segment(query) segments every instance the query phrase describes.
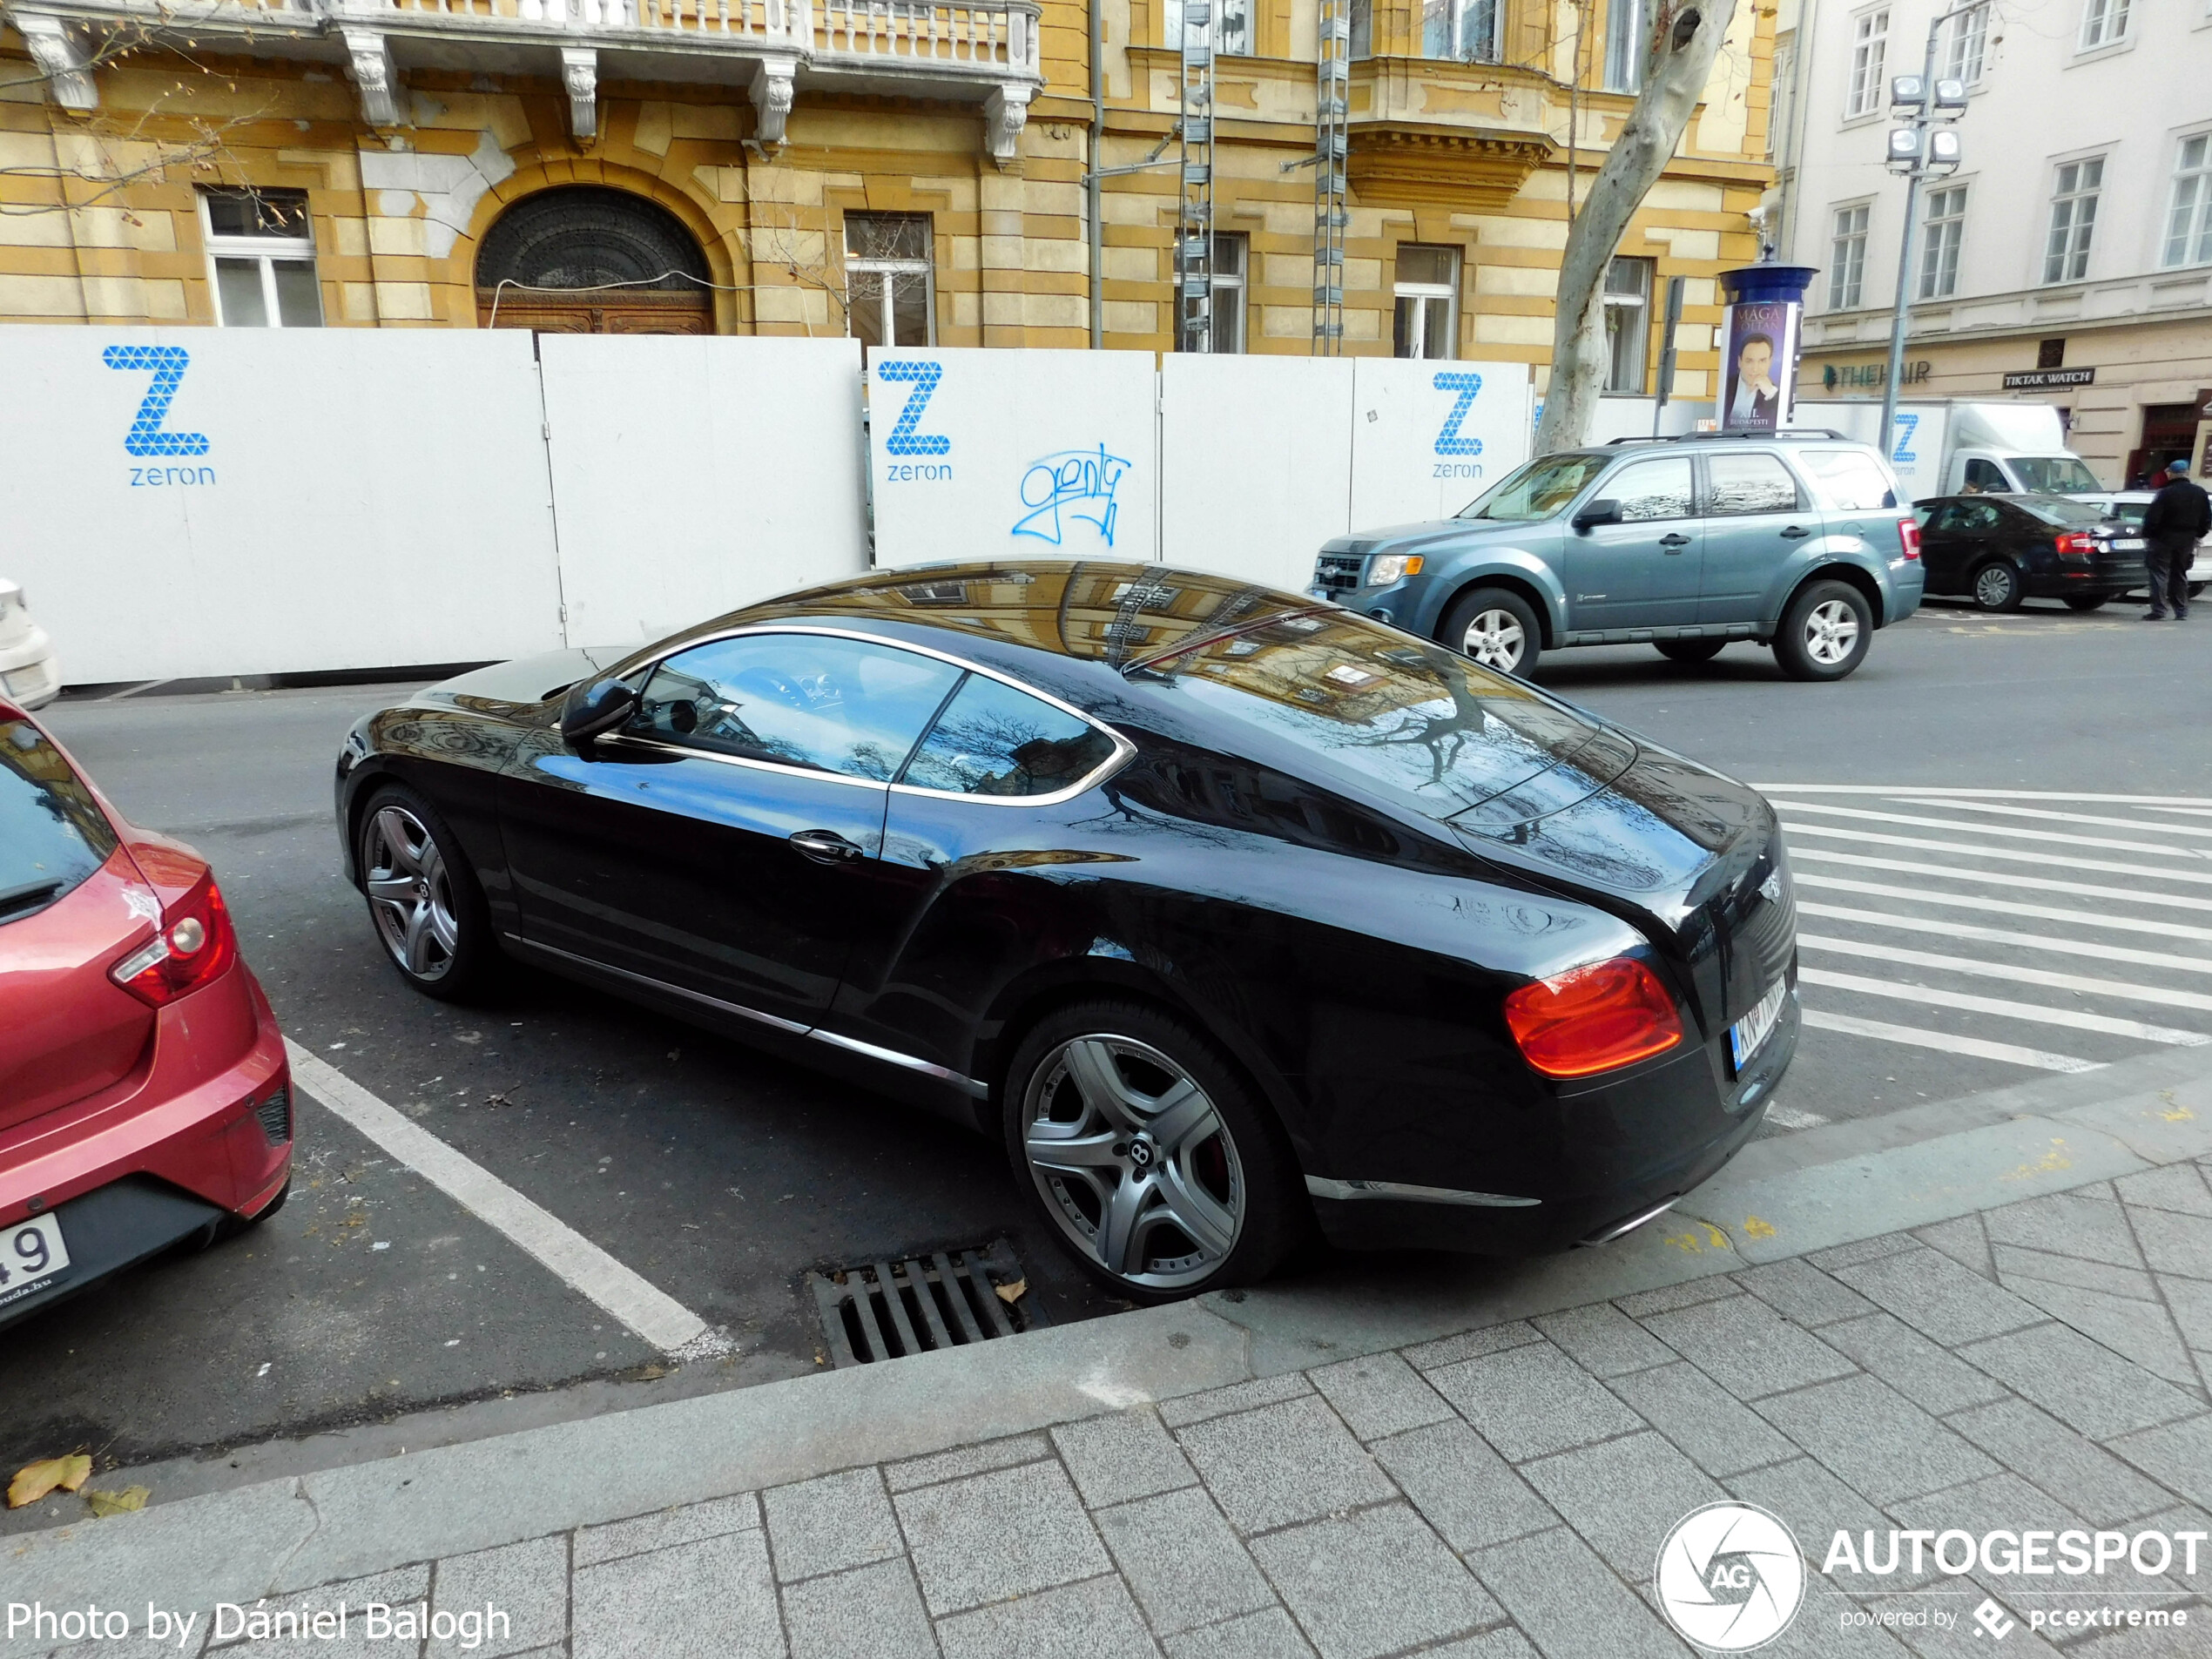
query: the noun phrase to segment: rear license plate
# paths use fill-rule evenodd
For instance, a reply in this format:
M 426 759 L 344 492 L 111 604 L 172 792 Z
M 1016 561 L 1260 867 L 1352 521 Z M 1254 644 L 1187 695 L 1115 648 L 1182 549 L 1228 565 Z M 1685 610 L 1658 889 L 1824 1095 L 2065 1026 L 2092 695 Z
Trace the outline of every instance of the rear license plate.
M 0 1228 L 0 1307 L 22 1299 L 49 1287 L 71 1263 L 57 1217 L 47 1213 Z
M 2111 544 L 2114 550 L 2125 552 L 2129 551 L 2140 552 L 2145 550 L 2146 544 L 2144 540 L 2139 538 L 2114 540 Z
M 1786 981 L 1777 981 L 1749 1014 L 1731 1026 L 1730 1035 L 1733 1062 L 1739 1071 L 1757 1052 L 1776 1027 L 1787 995 Z

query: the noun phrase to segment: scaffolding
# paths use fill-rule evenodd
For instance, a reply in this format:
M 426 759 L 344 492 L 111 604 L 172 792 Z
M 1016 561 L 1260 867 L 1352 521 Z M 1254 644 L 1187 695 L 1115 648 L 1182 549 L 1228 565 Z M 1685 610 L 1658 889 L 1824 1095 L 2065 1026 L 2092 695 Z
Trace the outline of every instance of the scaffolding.
M 1183 0 L 1180 83 L 1180 205 L 1175 246 L 1177 348 L 1190 353 L 1213 350 L 1213 209 L 1214 206 L 1213 76 L 1217 0 Z M 1346 6 L 1349 0 L 1324 0 Z
M 1311 352 L 1316 355 L 1342 354 L 1345 236 L 1349 220 L 1345 200 L 1348 149 L 1347 104 L 1351 46 L 1351 0 L 1319 0 L 1317 82 L 1312 308 Z

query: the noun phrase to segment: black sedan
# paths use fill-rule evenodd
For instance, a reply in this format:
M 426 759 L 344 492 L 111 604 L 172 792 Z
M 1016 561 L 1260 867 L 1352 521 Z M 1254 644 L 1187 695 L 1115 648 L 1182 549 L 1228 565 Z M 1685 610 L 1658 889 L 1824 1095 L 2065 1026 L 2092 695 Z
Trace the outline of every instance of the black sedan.
M 1156 565 L 1039 563 L 883 572 L 740 610 L 621 658 L 572 651 L 467 673 L 362 721 L 339 759 L 336 801 L 349 873 L 398 971 L 431 995 L 466 997 L 509 955 L 856 1076 L 1000 1141 L 1040 1211 L 1092 1270 L 1134 1298 L 1182 1294 L 1265 1275 L 1315 1223 L 1334 1242 L 1529 1251 L 1607 1240 L 1649 1218 L 1718 1169 L 1752 1134 L 1797 1041 L 1794 903 L 1776 817 L 1754 792 L 1447 650 L 1323 602 Z
M 1927 499 L 1914 503 L 1922 528 L 1922 555 L 1928 595 L 1965 595 L 1985 611 L 2013 611 L 2027 597 L 2057 598 L 2076 611 L 2089 611 L 2146 584 L 2145 545 L 2139 529 L 2094 504 L 2057 496 L 1973 494 Z

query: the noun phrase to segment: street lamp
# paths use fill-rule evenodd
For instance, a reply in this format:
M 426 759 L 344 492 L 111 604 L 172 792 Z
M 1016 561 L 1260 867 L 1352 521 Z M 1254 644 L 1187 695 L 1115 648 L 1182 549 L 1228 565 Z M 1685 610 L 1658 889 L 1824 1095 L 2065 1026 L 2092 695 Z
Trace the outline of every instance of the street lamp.
M 1881 428 L 1885 455 L 1891 448 L 1902 370 L 1921 186 L 1925 179 L 1945 177 L 1957 171 L 1964 157 L 1959 134 L 1950 125 L 1963 116 L 1968 98 L 1963 80 L 1936 78 L 1937 61 L 1942 29 L 1952 20 L 1982 10 L 1989 0 L 1973 0 L 1939 15 L 1930 24 L 1923 73 L 1893 77 L 1891 91 L 1892 117 L 1901 123 L 1888 134 L 1886 163 L 1890 171 L 1906 179 L 1907 187 L 1897 287 L 1894 296 Z

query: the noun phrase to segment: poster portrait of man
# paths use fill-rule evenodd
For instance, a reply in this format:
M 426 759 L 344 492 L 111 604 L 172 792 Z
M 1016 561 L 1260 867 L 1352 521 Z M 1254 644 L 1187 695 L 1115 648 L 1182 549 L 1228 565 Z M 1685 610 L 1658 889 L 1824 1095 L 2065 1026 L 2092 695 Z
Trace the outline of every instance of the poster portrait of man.
M 1723 345 L 1721 423 L 1724 429 L 1773 430 L 1788 415 L 1796 363 L 1797 306 L 1784 301 L 1737 302 L 1726 309 Z

